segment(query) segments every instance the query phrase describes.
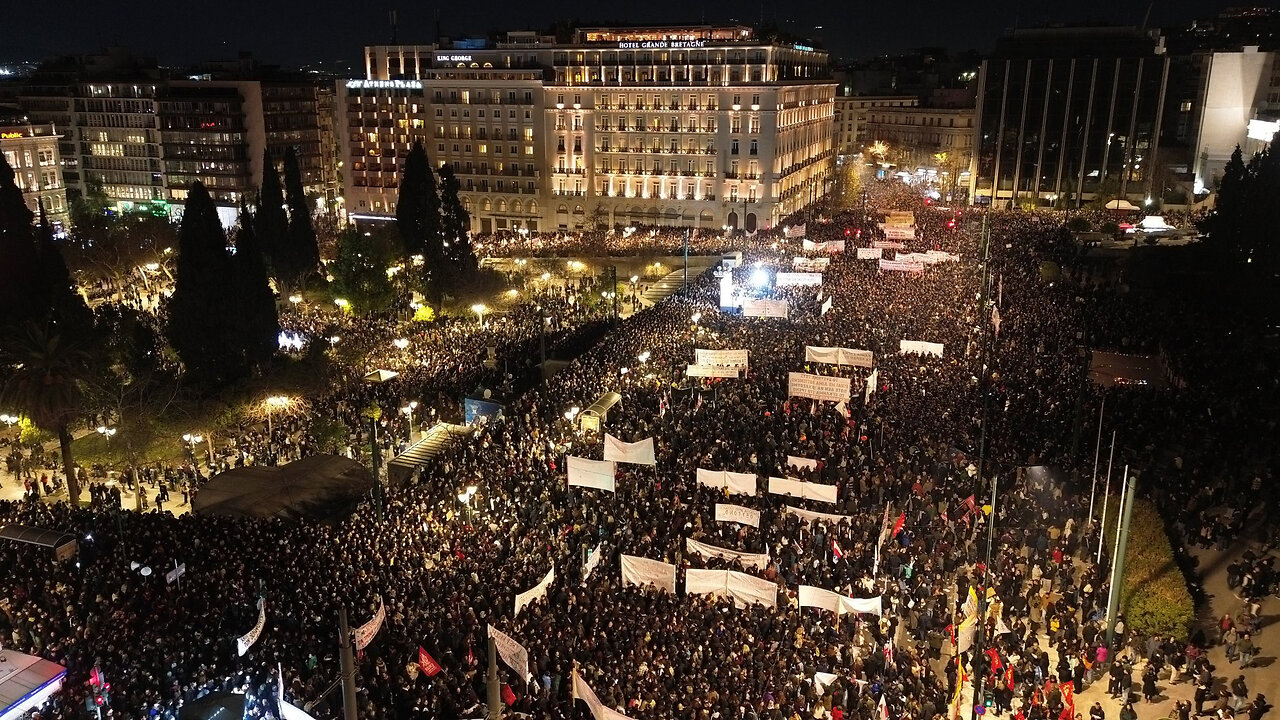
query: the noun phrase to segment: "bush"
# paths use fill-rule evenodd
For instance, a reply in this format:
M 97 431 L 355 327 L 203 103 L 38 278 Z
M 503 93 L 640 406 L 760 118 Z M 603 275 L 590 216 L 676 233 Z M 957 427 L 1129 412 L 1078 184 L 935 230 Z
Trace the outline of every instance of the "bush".
M 1088 232 L 1092 227 L 1092 223 L 1086 218 L 1078 215 L 1070 219 L 1067 224 L 1068 231 L 1076 232 Z
M 1114 221 L 1108 221 L 1099 226 L 1099 232 L 1105 233 L 1111 235 L 1120 235 L 1120 225 Z
M 1196 617 L 1194 602 L 1188 589 L 1186 580 L 1177 563 L 1162 519 L 1151 502 L 1136 498 L 1132 514 L 1120 606 L 1127 628 L 1144 636 L 1172 636 L 1184 642 Z M 1116 517 L 1108 518 L 1107 544 L 1114 545 Z M 1113 496 L 1108 504 L 1113 508 L 1119 507 L 1119 498 Z

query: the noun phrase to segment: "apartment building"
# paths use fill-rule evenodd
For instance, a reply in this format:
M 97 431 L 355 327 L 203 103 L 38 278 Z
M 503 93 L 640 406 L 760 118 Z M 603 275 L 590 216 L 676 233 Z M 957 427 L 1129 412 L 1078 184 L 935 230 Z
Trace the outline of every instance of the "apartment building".
M 701 26 L 658 28 L 585 28 L 569 44 L 529 33 L 510 33 L 494 48 L 444 49 L 431 46 L 367 47 L 365 79 L 338 83 L 346 157 L 353 171 L 343 179 L 349 213 L 394 216 L 395 193 L 387 188 L 387 152 L 400 156 L 415 138 L 423 141 L 434 164 L 451 163 L 463 185 L 462 200 L 472 213 L 473 231 L 570 229 L 639 223 L 753 230 L 768 227 L 827 193 L 833 156 L 834 83 L 829 82 L 826 53 L 803 46 L 770 45 L 756 40 L 750 28 Z M 369 103 L 365 94 L 409 94 L 426 102 L 426 109 L 410 103 Z

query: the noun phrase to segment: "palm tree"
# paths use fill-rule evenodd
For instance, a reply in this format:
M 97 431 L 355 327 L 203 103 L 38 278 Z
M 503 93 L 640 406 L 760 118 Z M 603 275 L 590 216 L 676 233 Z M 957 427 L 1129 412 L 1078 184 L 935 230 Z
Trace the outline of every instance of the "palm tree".
M 75 473 L 70 425 L 83 407 L 89 364 L 87 354 L 74 342 L 45 327 L 30 325 L 9 346 L 2 359 L 12 367 L 0 393 L 0 402 L 15 409 L 27 417 L 38 427 L 57 434 L 70 498 L 74 507 L 78 504 L 80 491 Z

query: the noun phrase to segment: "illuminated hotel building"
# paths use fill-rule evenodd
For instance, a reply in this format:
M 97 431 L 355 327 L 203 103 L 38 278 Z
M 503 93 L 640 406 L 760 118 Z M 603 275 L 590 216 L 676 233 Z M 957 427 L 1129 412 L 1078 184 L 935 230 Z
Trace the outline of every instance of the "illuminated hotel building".
M 34 213 L 38 213 L 40 202 L 51 221 L 57 222 L 65 219 L 68 211 L 66 189 L 63 180 L 59 149 L 60 136 L 52 125 L 40 126 L 25 125 L 15 126 L 0 125 L 0 153 L 15 172 L 15 181 L 27 206 Z
M 528 33 L 511 33 L 492 49 L 438 49 L 427 45 L 366 48 L 366 79 L 339 82 L 345 156 L 352 170 L 343 176 L 349 213 L 393 217 L 399 161 L 416 138 L 423 141 L 434 166 L 448 161 L 458 174 L 474 231 L 571 229 L 633 223 L 755 230 L 773 225 L 827 193 L 833 155 L 832 138 L 835 84 L 829 80 L 827 53 L 802 46 L 762 43 L 747 27 L 593 28 L 579 30 L 572 44 Z

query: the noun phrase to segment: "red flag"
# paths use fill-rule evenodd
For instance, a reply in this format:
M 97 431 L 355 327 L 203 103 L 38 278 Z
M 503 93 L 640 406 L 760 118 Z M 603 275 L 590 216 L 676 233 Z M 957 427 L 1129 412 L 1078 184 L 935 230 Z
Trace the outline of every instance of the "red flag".
M 516 695 L 509 685 L 504 683 L 502 686 L 502 698 L 505 704 L 509 706 L 514 705 L 517 699 Z
M 835 539 L 831 540 L 832 553 L 835 560 L 841 560 L 844 555 Z
M 429 655 L 425 649 L 420 646 L 418 664 L 422 672 L 428 677 L 432 677 L 439 673 L 442 669 L 440 665 Z
M 891 535 L 891 539 L 896 537 L 903 528 L 905 521 L 905 512 L 901 512 L 894 524 Z
M 972 494 L 963 501 L 964 505 L 968 508 L 968 512 L 972 513 L 977 511 L 976 510 L 975 498 Z
M 472 666 L 476 666 L 476 659 L 474 655 L 473 649 L 469 647 L 467 656 L 466 661 L 467 665 Z
M 988 648 L 985 653 L 989 657 L 991 668 L 991 673 L 994 674 L 1001 670 L 1002 664 L 998 650 L 994 648 Z
M 1005 667 L 1004 679 L 1008 690 L 1012 691 L 1015 685 L 1014 678 L 1014 673 L 1012 664 Z

